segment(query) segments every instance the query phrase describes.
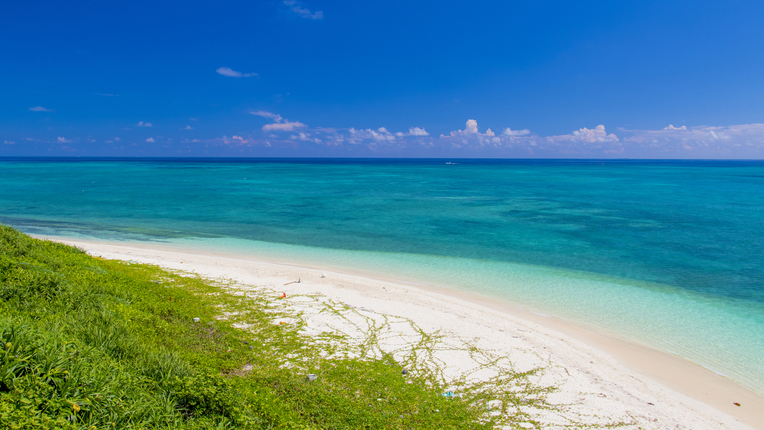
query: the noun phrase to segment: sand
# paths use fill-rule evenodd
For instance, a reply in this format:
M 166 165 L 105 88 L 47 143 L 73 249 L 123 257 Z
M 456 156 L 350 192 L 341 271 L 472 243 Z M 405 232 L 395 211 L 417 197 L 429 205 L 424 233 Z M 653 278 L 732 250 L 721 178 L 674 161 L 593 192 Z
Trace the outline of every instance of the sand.
M 369 321 L 386 322 L 382 344 L 390 350 L 405 351 L 407 341 L 415 336 L 412 323 L 428 332 L 440 332 L 444 347 L 430 358 L 442 368 L 447 378 L 468 374 L 472 379 L 491 378 L 491 371 L 480 366 L 480 358 L 466 353 L 464 346 L 470 344 L 510 361 L 519 371 L 543 367 L 543 371 L 534 382 L 559 388 L 548 398 L 552 403 L 567 405 L 559 412 L 543 412 L 537 418 L 550 429 L 573 422 L 597 424 L 627 423 L 627 429 L 764 429 L 764 397 L 723 377 L 682 359 L 620 338 L 607 332 L 549 316 L 528 312 L 512 304 L 447 289 L 376 276 L 361 276 L 318 267 L 304 267 L 286 262 L 264 261 L 229 255 L 214 255 L 157 243 L 113 243 L 54 237 L 44 237 L 79 247 L 94 256 L 153 264 L 217 279 L 230 279 L 242 285 L 272 288 L 274 296 L 286 292 L 290 305 L 304 312 L 309 329 L 317 332 L 331 330 L 362 336 L 361 324 Z M 334 302 L 348 305 L 347 320 L 317 312 L 324 304 Z M 285 284 L 300 279 L 299 283 Z

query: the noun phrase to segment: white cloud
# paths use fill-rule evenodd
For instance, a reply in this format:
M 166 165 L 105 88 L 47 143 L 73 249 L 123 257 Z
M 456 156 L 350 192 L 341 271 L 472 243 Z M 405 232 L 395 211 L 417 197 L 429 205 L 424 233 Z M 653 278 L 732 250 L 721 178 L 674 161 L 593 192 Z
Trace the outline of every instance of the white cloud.
M 72 140 L 64 138 L 65 137 L 57 137 L 57 141 L 60 143 L 71 143 L 72 141 Z
M 549 136 L 546 139 L 552 142 L 561 142 L 566 141 L 584 143 L 596 143 L 619 142 L 619 138 L 614 134 L 607 134 L 604 125 L 598 125 L 593 129 L 589 129 L 585 127 L 575 131 L 570 134 L 566 135 Z
M 140 121 L 136 124 L 136 126 L 141 127 L 153 127 L 152 123 L 148 122 Z
M 308 9 L 304 3 L 294 0 L 284 0 L 283 4 L 289 7 L 289 10 L 293 13 L 303 18 L 308 18 L 316 20 L 318 19 L 322 19 L 323 15 L 322 11 L 313 12 L 309 9 Z
M 441 138 L 450 137 L 454 138 L 456 137 L 460 137 L 463 139 L 477 139 L 479 142 L 481 137 L 492 137 L 496 135 L 490 128 L 486 130 L 486 133 L 482 134 L 479 131 L 477 121 L 473 119 L 470 119 L 466 121 L 464 130 L 451 131 L 449 135 L 441 135 Z
M 118 141 L 122 141 L 121 140 L 119 137 L 115 137 L 114 140 L 118 142 Z
M 376 131 L 372 130 L 367 130 L 373 139 L 377 141 L 392 141 L 396 138 L 384 127 L 379 127 Z
M 231 69 L 227 67 L 221 67 L 217 69 L 216 68 L 216 72 L 224 76 L 231 77 L 239 78 L 244 77 L 250 77 L 257 76 L 257 73 L 242 73 Z
M 234 135 L 230 138 L 224 135 L 221 139 L 215 139 L 227 145 L 239 146 L 250 145 L 256 145 L 262 141 L 256 140 L 237 135 Z M 196 139 L 191 142 L 200 142 Z
M 580 138 L 585 141 L 592 142 L 597 141 L 601 142 L 607 140 L 618 140 L 617 136 L 613 134 L 608 135 L 605 129 L 604 125 L 599 125 L 592 129 L 588 129 L 585 127 L 573 132 L 573 135 Z
M 664 130 L 687 130 L 687 128 L 686 126 L 676 127 L 671 124 L 668 125 L 668 126 L 663 129 Z
M 471 138 L 481 136 L 495 136 L 495 134 L 490 128 L 486 130 L 486 134 L 480 134 L 477 121 L 473 119 L 466 120 L 465 130 L 459 130 L 450 132 L 448 136 L 453 137 L 457 137 L 461 136 L 467 138 Z M 445 135 L 441 135 L 441 137 L 446 137 Z
M 283 118 L 280 115 L 265 111 L 251 111 L 250 114 L 259 116 L 271 119 L 275 122 L 281 122 Z
M 416 127 L 411 127 L 407 133 L 402 132 L 398 132 L 394 133 L 394 135 L 400 138 L 408 136 L 421 136 L 419 137 L 429 136 L 429 134 L 424 128 Z
M 305 127 L 306 125 L 297 121 L 290 121 L 284 118 L 280 115 L 265 111 L 252 111 L 248 113 L 270 119 L 275 123 L 263 125 L 262 129 L 264 132 L 275 131 L 292 131 L 297 128 Z
M 408 135 L 413 136 L 428 136 L 429 134 L 424 128 L 416 127 L 410 127 Z
M 320 139 L 311 137 L 311 135 L 307 133 L 301 132 L 295 135 L 290 135 L 290 139 L 295 140 L 310 142 L 316 143 L 320 143 L 322 142 Z
M 518 130 L 511 130 L 508 126 L 507 129 L 506 127 L 502 133 L 502 134 L 506 136 L 523 136 L 528 135 L 530 134 L 530 130 L 526 129 Z
M 441 151 L 445 148 L 498 147 L 505 145 L 504 141 L 489 129 L 484 133 L 480 133 L 477 123 L 474 119 L 466 122 L 465 129 L 451 132 L 447 135 L 442 135 L 438 138 L 432 136 L 422 127 L 410 127 L 407 132 L 392 132 L 383 126 L 376 129 L 331 129 L 319 128 L 308 130 L 315 134 L 319 134 L 323 142 L 330 145 L 361 148 L 365 147 L 375 153 L 392 152 L 404 154 L 408 151 L 432 150 L 439 147 Z
M 7 145 L 11 145 L 15 144 L 15 141 L 4 140 L 3 143 Z
M 431 142 L 433 146 L 446 147 L 459 150 L 478 149 L 482 150 L 489 149 L 494 150 L 501 147 L 510 147 L 516 141 L 517 137 L 502 136 L 498 137 L 490 128 L 484 133 L 480 133 L 477 121 L 472 118 L 466 121 L 464 130 L 453 131 L 446 135 L 440 135 L 440 138 Z
M 194 128 L 189 125 L 186 126 L 181 128 L 181 130 L 194 130 L 192 129 Z
M 37 106 L 29 108 L 30 111 L 39 112 L 53 112 L 53 110 L 40 106 Z
M 623 130 L 629 136 L 624 139 L 628 143 L 663 154 L 682 154 L 686 157 L 689 152 L 693 157 L 722 158 L 748 158 L 752 157 L 761 158 L 764 154 L 764 124 L 756 123 L 726 126 L 667 127 L 661 130 Z
M 461 132 L 466 133 L 474 134 L 479 132 L 478 129 L 477 121 L 473 119 L 469 119 L 466 123 L 465 129 Z
M 292 122 L 287 121 L 280 123 L 265 124 L 262 128 L 263 132 L 274 131 L 292 131 L 296 128 L 306 127 L 306 125 L 297 121 Z
M 146 139 L 146 142 L 150 143 L 154 143 L 155 141 L 156 140 L 151 137 L 150 137 Z
M 396 136 L 400 136 L 400 133 L 392 134 L 384 127 L 380 127 L 376 130 L 368 129 L 362 129 L 356 130 L 355 128 L 351 128 L 347 131 L 351 134 L 347 137 L 347 141 L 354 144 L 361 143 L 366 140 L 370 140 L 374 142 L 390 142 L 396 140 Z M 338 138 L 339 134 L 335 133 Z

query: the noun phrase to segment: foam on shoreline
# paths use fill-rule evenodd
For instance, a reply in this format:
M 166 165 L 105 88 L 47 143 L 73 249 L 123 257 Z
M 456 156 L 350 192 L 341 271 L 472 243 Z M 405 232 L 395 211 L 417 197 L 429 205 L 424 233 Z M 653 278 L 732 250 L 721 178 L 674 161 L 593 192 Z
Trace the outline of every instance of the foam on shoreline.
M 177 244 L 104 242 L 58 237 L 44 237 L 80 247 L 91 254 L 113 259 L 132 260 L 195 273 L 212 278 L 228 277 L 241 283 L 271 287 L 278 291 L 306 293 L 317 292 L 329 298 L 380 313 L 408 318 L 427 331 L 440 330 L 448 336 L 477 340 L 478 345 L 499 351 L 526 350 L 534 351 L 540 365 L 546 365 L 561 389 L 555 395 L 558 400 L 576 405 L 571 414 L 606 414 L 624 422 L 634 422 L 633 428 L 764 429 L 764 397 L 706 369 L 677 357 L 559 318 L 532 312 L 494 298 L 420 284 L 412 280 L 386 279 L 303 264 L 277 263 L 216 253 L 191 247 L 179 248 Z M 302 278 L 300 284 L 283 284 Z M 320 278 L 325 271 L 327 278 Z

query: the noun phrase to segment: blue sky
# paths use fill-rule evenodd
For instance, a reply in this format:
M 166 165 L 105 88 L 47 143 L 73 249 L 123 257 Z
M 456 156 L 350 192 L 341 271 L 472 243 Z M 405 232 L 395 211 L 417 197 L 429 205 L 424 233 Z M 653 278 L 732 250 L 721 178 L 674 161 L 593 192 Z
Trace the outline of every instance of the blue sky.
M 159 156 L 511 157 L 678 158 L 764 158 L 764 6 L 763 2 L 679 1 L 404 1 L 360 2 L 317 0 L 199 2 L 79 1 L 61 2 L 29 0 L 2 4 L 0 18 L 0 155 Z

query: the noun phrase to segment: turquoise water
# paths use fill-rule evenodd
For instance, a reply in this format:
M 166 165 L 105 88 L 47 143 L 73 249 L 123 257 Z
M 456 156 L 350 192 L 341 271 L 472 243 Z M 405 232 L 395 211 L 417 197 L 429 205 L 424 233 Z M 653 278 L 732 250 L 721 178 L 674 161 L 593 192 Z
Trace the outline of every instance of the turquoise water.
M 621 335 L 682 356 L 764 393 L 764 162 L 477 160 L 419 160 L 167 160 L 0 159 L 0 221 L 29 233 L 89 237 L 113 240 L 162 241 L 247 255 L 365 271 L 512 300 L 531 309 L 602 327 Z

